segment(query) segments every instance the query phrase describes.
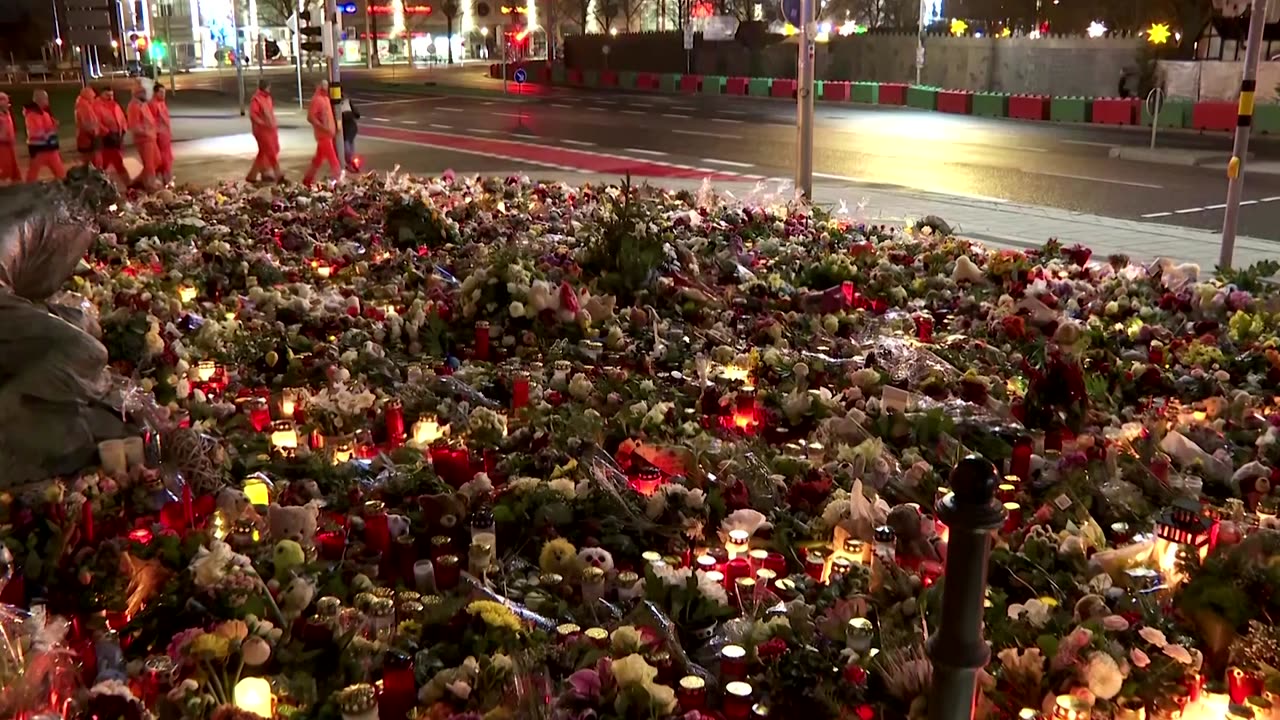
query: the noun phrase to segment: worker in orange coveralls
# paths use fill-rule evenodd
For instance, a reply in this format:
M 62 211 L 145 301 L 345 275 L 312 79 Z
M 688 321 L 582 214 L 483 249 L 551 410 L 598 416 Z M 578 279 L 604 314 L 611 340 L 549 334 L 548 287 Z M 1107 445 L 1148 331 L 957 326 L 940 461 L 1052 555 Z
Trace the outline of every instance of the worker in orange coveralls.
M 151 189 L 155 182 L 159 159 L 156 136 L 156 124 L 152 109 L 146 98 L 146 90 L 139 81 L 134 85 L 130 102 L 127 109 L 128 126 L 143 168 L 133 184 L 144 189 Z
M 280 149 L 277 120 L 274 111 L 274 104 L 268 80 L 264 78 L 259 80 L 258 89 L 250 102 L 250 117 L 252 132 L 258 147 L 258 152 L 246 178 L 246 182 L 257 182 L 266 172 L 271 171 L 277 181 L 284 178 L 279 166 L 279 155 Z
M 131 179 L 123 160 L 123 146 L 125 133 L 128 128 L 124 113 L 115 99 L 113 90 L 110 86 L 102 88 L 99 92 L 96 106 L 101 135 L 101 168 L 109 173 L 114 171 L 124 186 L 128 187 L 131 183 Z
M 28 149 L 30 160 L 26 178 L 27 182 L 36 182 L 41 169 L 47 168 L 57 179 L 63 179 L 66 174 L 61 157 L 58 136 L 58 123 L 50 111 L 48 93 L 43 90 L 36 90 L 33 94 L 33 101 L 24 108 L 24 119 L 26 127 Z
M 101 125 L 98 118 L 96 94 L 91 87 L 83 87 L 76 101 L 74 114 L 77 132 L 76 136 L 77 150 L 80 155 L 80 160 L 83 165 L 91 165 L 101 168 L 101 158 L 100 151 L 102 136 Z
M 17 157 L 17 140 L 16 131 L 13 119 L 10 113 L 10 97 L 6 94 L 0 91 L 0 182 L 7 183 L 19 183 L 23 180 Z
M 322 164 L 329 164 L 331 176 L 341 180 L 342 171 L 336 151 L 335 139 L 337 130 L 335 116 L 329 96 L 328 81 L 320 81 L 311 100 L 308 112 L 308 122 L 312 125 L 316 142 L 316 150 L 308 170 L 303 180 L 303 184 L 312 184 L 316 174 Z
M 165 185 L 172 184 L 173 157 L 171 120 L 166 97 L 167 92 L 164 85 L 157 83 L 154 87 L 151 105 L 155 121 L 157 148 L 159 154 L 157 170 L 160 181 Z

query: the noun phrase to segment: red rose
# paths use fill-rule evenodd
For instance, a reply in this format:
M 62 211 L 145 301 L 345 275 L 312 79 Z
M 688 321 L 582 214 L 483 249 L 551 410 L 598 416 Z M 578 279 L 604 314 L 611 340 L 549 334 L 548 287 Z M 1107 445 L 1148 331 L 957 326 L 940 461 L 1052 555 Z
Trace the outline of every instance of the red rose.
M 763 661 L 766 661 L 780 656 L 789 649 L 786 643 L 781 637 L 775 637 L 761 644 L 756 649 L 758 658 Z
M 856 664 L 850 664 L 845 667 L 844 674 L 845 681 L 856 686 L 862 686 L 866 683 L 868 675 L 866 669 Z
M 745 484 L 740 481 L 736 481 L 732 484 L 725 488 L 722 494 L 726 505 L 731 510 L 743 509 L 750 506 L 750 494 Z
M 813 479 L 799 482 L 791 485 L 788 495 L 788 502 L 792 505 L 801 508 L 814 508 L 825 502 L 831 491 L 833 484 L 830 478 L 821 475 Z
M 1082 267 L 1087 264 L 1090 259 L 1092 254 L 1092 250 L 1079 244 L 1076 244 L 1064 250 L 1063 252 L 1073 264 L 1077 265 Z

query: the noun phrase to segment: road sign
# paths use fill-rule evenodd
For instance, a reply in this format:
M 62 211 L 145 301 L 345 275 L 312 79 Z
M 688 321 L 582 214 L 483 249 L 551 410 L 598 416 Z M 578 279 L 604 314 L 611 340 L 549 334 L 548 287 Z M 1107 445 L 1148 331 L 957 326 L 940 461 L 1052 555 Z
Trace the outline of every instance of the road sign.
M 516 69 L 513 76 L 514 81 L 518 84 L 524 84 L 527 78 L 527 74 L 525 69 L 521 67 Z
M 694 46 L 694 41 L 695 35 L 693 25 L 686 24 L 684 28 L 683 41 L 684 49 L 687 51 L 692 50 Z
M 801 0 L 781 0 L 783 16 L 788 23 L 797 28 L 801 27 Z

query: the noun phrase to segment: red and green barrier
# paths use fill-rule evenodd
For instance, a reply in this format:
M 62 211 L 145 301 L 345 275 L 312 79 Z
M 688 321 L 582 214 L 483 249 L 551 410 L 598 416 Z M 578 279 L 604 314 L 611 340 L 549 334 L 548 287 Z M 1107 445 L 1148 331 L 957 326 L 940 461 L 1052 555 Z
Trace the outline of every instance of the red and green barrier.
M 1238 112 L 1238 103 L 1221 101 L 1202 101 L 1195 104 L 1192 109 L 1191 116 L 1191 128 L 1199 130 L 1207 130 L 1230 131 L 1236 127 Z
M 933 110 L 937 110 L 938 89 L 933 87 L 912 85 L 907 88 L 906 102 L 907 106 L 918 109 Z
M 1086 123 L 1089 119 L 1090 100 L 1082 97 L 1054 97 L 1050 99 L 1049 119 L 1054 122 Z
M 599 74 L 598 81 L 600 87 L 609 88 L 615 88 L 619 86 L 619 81 L 618 72 L 611 70 L 602 70 Z
M 1008 116 L 1008 107 L 1009 95 L 1001 93 L 991 93 L 979 92 L 972 95 L 971 113 L 975 116 L 1003 118 Z
M 742 77 L 728 77 L 726 81 L 724 89 L 725 94 L 740 96 L 744 96 L 748 94 L 749 84 L 749 79 Z
M 662 92 L 670 94 L 677 93 L 680 89 L 682 76 L 679 74 L 664 74 L 660 76 L 660 83 L 659 88 Z
M 952 114 L 971 115 L 972 111 L 973 95 L 970 91 L 962 90 L 942 90 L 936 93 L 936 109 L 940 112 Z
M 795 79 L 776 78 L 772 80 L 770 94 L 774 98 L 790 98 L 794 99 L 796 95 L 797 83 Z
M 1170 99 L 1162 103 L 1158 119 L 1158 127 L 1168 129 L 1183 129 L 1189 127 L 1192 103 L 1186 100 Z M 1151 127 L 1153 120 L 1151 109 L 1144 102 L 1141 106 L 1141 124 L 1146 127 Z
M 900 83 L 881 83 L 879 87 L 878 99 L 880 105 L 903 106 L 907 105 L 907 85 Z
M 698 75 L 684 75 L 680 77 L 679 89 L 681 93 L 688 94 L 695 94 L 699 92 L 701 85 L 702 77 Z
M 622 71 L 618 73 L 619 81 L 619 87 L 625 89 L 639 89 L 637 83 L 637 73 L 632 71 Z
M 842 102 L 848 102 L 850 99 L 850 83 L 846 82 L 830 81 L 823 82 L 822 90 L 819 96 L 823 101 Z
M 751 78 L 749 82 L 749 95 L 756 97 L 766 97 L 770 96 L 771 90 L 772 80 L 767 78 Z
M 1008 117 L 1019 119 L 1042 121 L 1048 120 L 1050 115 L 1050 100 L 1047 96 L 1033 95 L 1013 95 L 1008 98 Z
M 1280 134 L 1280 104 L 1259 104 L 1255 106 L 1253 120 L 1253 128 L 1258 132 L 1268 134 Z
M 595 70 L 587 69 L 581 71 L 581 77 L 580 84 L 586 87 L 591 88 L 601 87 L 600 78 L 601 71 Z
M 1090 120 L 1093 124 L 1126 125 L 1132 125 L 1137 122 L 1140 101 L 1136 98 L 1095 98 L 1092 102 L 1092 110 Z
M 852 82 L 850 88 L 851 101 L 855 102 L 869 104 L 878 104 L 880 84 L 873 82 Z
M 704 76 L 702 79 L 701 93 L 705 94 L 718 95 L 724 93 L 724 89 L 726 82 L 726 78 L 722 76 Z
M 645 72 L 636 73 L 635 82 L 635 88 L 639 90 L 648 90 L 655 91 L 660 89 L 660 80 L 657 74 Z

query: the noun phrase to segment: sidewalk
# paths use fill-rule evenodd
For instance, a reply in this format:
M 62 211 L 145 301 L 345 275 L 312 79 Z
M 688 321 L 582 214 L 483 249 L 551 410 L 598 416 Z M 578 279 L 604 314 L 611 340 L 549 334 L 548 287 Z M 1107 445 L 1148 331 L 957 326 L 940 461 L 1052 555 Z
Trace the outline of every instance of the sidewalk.
M 1199 264 L 1207 273 L 1218 264 L 1220 234 L 1191 228 L 1119 219 L 1034 206 L 826 181 L 814 185 L 814 199 L 821 205 L 838 209 L 843 204 L 850 216 L 862 222 L 900 226 L 931 214 L 950 222 L 957 235 L 1000 248 L 1027 249 L 1040 247 L 1052 237 L 1066 245 L 1081 244 L 1092 248 L 1097 258 L 1121 252 L 1140 262 L 1163 257 Z M 197 112 L 174 116 L 176 162 L 175 175 L 181 181 L 208 184 L 241 179 L 257 151 L 246 120 L 233 113 L 204 118 Z M 407 173 L 437 174 L 451 168 L 460 174 L 480 173 L 494 175 L 525 174 L 535 179 L 571 183 L 618 183 L 622 177 L 560 171 L 520 164 L 519 159 L 486 158 L 423 148 L 407 153 L 405 145 L 364 138 L 361 142 L 370 167 L 382 172 L 397 164 Z M 288 176 L 296 180 L 307 166 L 315 145 L 301 115 L 286 115 L 281 111 L 281 163 Z M 1280 243 L 1242 236 L 1237 241 L 1233 264 L 1242 267 L 1280 255 Z M 744 200 L 764 194 L 776 195 L 784 185 L 780 180 L 715 183 L 714 189 Z M 661 178 L 649 182 L 673 189 L 697 191 L 702 181 Z

